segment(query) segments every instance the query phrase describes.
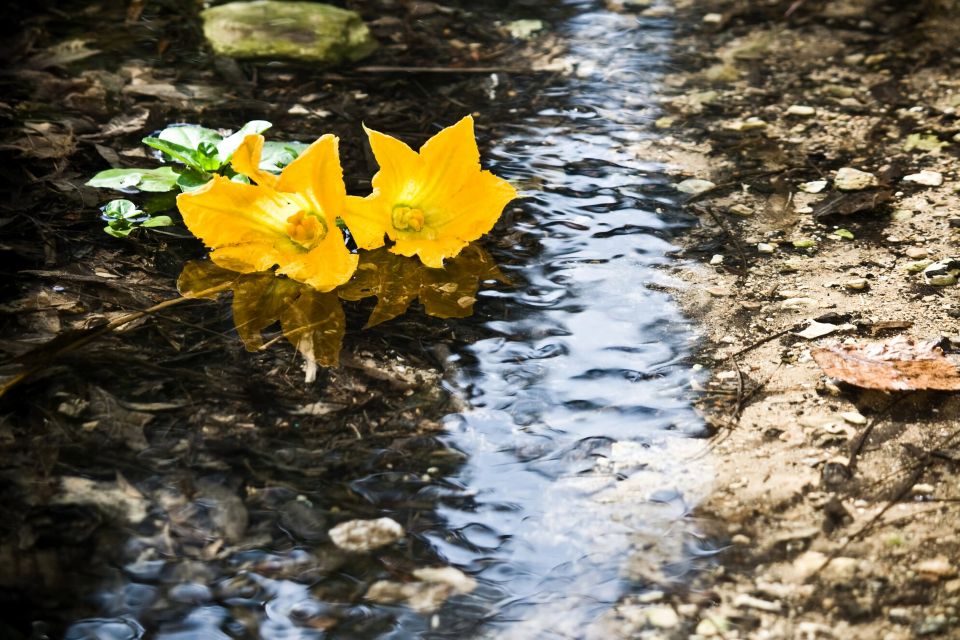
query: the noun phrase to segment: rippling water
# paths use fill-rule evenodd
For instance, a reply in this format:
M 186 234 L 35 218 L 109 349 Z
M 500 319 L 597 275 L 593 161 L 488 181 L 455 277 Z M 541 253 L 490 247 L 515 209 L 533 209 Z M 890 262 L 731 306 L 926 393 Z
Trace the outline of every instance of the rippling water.
M 696 438 L 702 427 L 689 405 L 688 324 L 667 295 L 648 285 L 662 281 L 672 235 L 684 226 L 671 183 L 660 166 L 636 156 L 631 145 L 650 136 L 671 35 L 669 20 L 608 12 L 592 2 L 570 2 L 575 16 L 556 28 L 569 44 L 573 73 L 543 97 L 550 107 L 529 115 L 493 114 L 500 119 L 498 142 L 488 159 L 496 173 L 528 188 L 508 216 L 513 247 L 502 241 L 495 255 L 515 285 L 482 292 L 473 322 L 486 337 L 451 354 L 445 388 L 467 408 L 445 418 L 444 442 L 464 459 L 427 477 L 399 469 L 344 479 L 345 485 L 317 487 L 308 473 L 310 451 L 280 448 L 268 460 L 286 473 L 287 485 L 258 489 L 243 503 L 227 480 L 214 478 L 188 498 L 176 492 L 172 478 L 157 478 L 150 498 L 173 516 L 163 529 L 144 528 L 119 546 L 120 567 L 93 597 L 103 616 L 74 622 L 65 636 L 71 640 L 268 638 L 273 639 L 456 637 L 541 638 L 605 637 L 596 621 L 626 594 L 683 583 L 695 554 L 686 517 L 710 478 Z M 362 499 L 368 516 L 391 514 L 404 523 L 417 522 L 417 533 L 402 550 L 366 557 L 340 553 L 327 541 L 328 515 L 304 496 L 347 495 Z M 367 577 L 387 571 L 401 575 L 422 566 L 452 565 L 478 581 L 473 592 L 451 598 L 441 608 L 369 604 L 363 598 Z M 246 534 L 245 551 L 210 549 L 196 522 L 230 542 Z M 273 545 L 261 514 L 280 512 L 279 526 L 295 544 Z M 170 526 L 182 545 L 194 545 L 188 557 L 173 557 Z
M 661 168 L 632 154 L 630 145 L 648 136 L 670 33 L 668 24 L 604 11 L 587 11 L 565 25 L 577 74 L 556 96 L 565 106 L 544 111 L 515 126 L 495 152 L 501 173 L 515 180 L 541 180 L 544 188 L 529 193 L 517 228 L 525 237 L 538 239 L 533 249 L 517 248 L 513 259 L 526 286 L 498 294 L 498 314 L 486 324 L 496 335 L 473 345 L 465 355 L 455 388 L 466 397 L 472 409 L 447 418 L 451 444 L 469 457 L 459 481 L 473 497 L 470 509 L 445 508 L 440 511 L 453 535 L 442 530 L 431 538 L 446 558 L 480 579 L 484 587 L 458 604 L 479 613 L 483 631 L 500 638 L 581 637 L 596 617 L 627 592 L 677 578 L 684 570 L 684 514 L 697 500 L 709 475 L 702 462 L 692 462 L 701 425 L 688 404 L 689 369 L 683 364 L 690 335 L 688 325 L 668 296 L 647 287 L 657 280 L 675 221 L 675 195 Z M 461 617 L 436 636 L 455 637 L 468 621 Z

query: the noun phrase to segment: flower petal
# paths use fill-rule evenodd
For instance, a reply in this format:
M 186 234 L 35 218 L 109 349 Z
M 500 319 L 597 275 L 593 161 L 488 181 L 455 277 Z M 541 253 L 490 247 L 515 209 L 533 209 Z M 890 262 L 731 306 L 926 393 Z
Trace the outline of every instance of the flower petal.
M 375 193 L 365 198 L 354 196 L 347 196 L 342 216 L 359 248 L 370 250 L 378 248 L 384 245 L 384 236 L 392 230 L 391 223 L 391 207 L 379 193 Z
M 329 291 L 348 281 L 356 270 L 358 262 L 358 256 L 349 252 L 345 245 L 342 234 L 336 226 L 332 226 L 327 234 L 316 247 L 307 252 L 284 255 L 277 272 L 303 283 L 321 292 Z
M 482 171 L 469 181 L 463 189 L 430 211 L 423 232 L 398 232 L 393 252 L 409 256 L 418 255 L 428 267 L 441 268 L 443 259 L 456 257 L 464 246 L 480 237 L 491 229 L 499 218 L 505 205 L 516 197 L 516 191 L 509 183 L 487 171 Z
M 419 192 L 419 180 L 423 170 L 423 162 L 420 156 L 404 143 L 390 136 L 368 128 L 364 126 L 374 155 L 380 168 L 372 179 L 372 187 L 392 203 L 406 202 L 410 204 Z
M 341 215 L 346 195 L 338 148 L 338 138 L 327 133 L 312 144 L 282 171 L 275 188 L 282 192 L 300 194 L 306 198 L 313 209 L 324 214 L 330 227 L 334 226 L 336 218 Z
M 241 144 L 236 150 L 231 158 L 231 165 L 236 172 L 246 176 L 261 186 L 272 187 L 276 185 L 278 177 L 259 168 L 260 161 L 264 144 L 264 137 L 259 134 L 253 134 L 245 137 Z
M 418 256 L 423 264 L 432 268 L 443 268 L 443 259 L 455 257 L 470 242 L 456 237 L 442 237 L 431 240 L 424 238 L 412 237 L 398 237 L 395 245 L 389 250 L 393 253 L 409 257 Z
M 268 269 L 281 260 L 284 253 L 297 250 L 285 232 L 287 218 L 297 212 L 297 206 L 270 188 L 233 182 L 217 175 L 211 182 L 197 190 L 177 196 L 177 205 L 189 230 L 213 250 L 210 258 L 217 264 L 225 268 L 246 273 Z
M 420 199 L 418 203 L 427 206 L 441 202 L 462 189 L 469 179 L 475 176 L 480 170 L 480 160 L 474 132 L 474 120 L 468 115 L 455 124 L 442 130 L 427 141 L 420 149 L 420 156 L 424 162 L 425 171 L 418 187 Z

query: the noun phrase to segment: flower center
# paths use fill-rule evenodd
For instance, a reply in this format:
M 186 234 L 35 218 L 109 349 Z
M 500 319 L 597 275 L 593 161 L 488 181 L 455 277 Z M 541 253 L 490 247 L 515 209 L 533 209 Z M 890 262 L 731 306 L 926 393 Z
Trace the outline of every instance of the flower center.
M 421 209 L 408 206 L 409 205 L 396 205 L 392 211 L 392 223 L 395 229 L 400 230 L 409 230 L 417 232 L 421 231 L 424 225 L 424 213 Z
M 325 220 L 315 213 L 300 211 L 286 219 L 286 233 L 291 239 L 305 249 L 309 250 L 316 246 L 327 234 L 327 225 Z

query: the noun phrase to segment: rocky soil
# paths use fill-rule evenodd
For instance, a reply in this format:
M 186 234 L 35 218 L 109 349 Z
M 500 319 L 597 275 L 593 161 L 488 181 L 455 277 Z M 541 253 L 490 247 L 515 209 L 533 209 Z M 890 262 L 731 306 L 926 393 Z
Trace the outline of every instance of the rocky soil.
M 664 137 L 638 146 L 637 154 L 669 162 L 701 225 L 684 241 L 678 298 L 704 326 L 700 407 L 716 432 L 709 446 L 718 474 L 714 492 L 695 514 L 721 547 L 716 565 L 691 592 L 664 596 L 661 603 L 625 602 L 619 616 L 626 633 L 649 637 L 796 638 L 869 638 L 960 637 L 960 541 L 958 537 L 960 398 L 955 391 L 874 391 L 828 378 L 812 356 L 818 347 L 843 343 L 864 345 L 899 336 L 938 343 L 948 355 L 960 348 L 960 290 L 953 275 L 960 252 L 960 89 L 955 18 L 931 5 L 895 6 L 869 2 L 707 2 L 677 2 L 678 24 L 694 25 L 678 46 L 680 72 L 667 80 L 674 91 L 657 123 Z

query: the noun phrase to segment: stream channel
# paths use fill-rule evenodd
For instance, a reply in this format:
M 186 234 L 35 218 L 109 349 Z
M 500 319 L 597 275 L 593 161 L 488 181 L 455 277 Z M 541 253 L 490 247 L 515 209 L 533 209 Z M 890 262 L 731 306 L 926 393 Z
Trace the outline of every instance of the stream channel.
M 352 565 L 350 558 L 324 561 L 334 554 L 323 536 L 298 538 L 284 547 L 264 545 L 189 560 L 155 552 L 162 534 L 147 529 L 120 543 L 115 572 L 78 598 L 89 604 L 88 614 L 65 622 L 68 640 L 270 638 L 553 638 L 604 637 L 599 620 L 627 595 L 682 586 L 705 554 L 687 517 L 710 483 L 709 459 L 703 457 L 702 424 L 690 406 L 692 328 L 662 288 L 672 237 L 688 226 L 665 168 L 634 153 L 633 144 L 652 136 L 662 78 L 668 70 L 672 25 L 670 18 L 611 12 L 597 2 L 566 2 L 551 27 L 565 42 L 574 71 L 545 88 L 535 110 L 490 108 L 482 115 L 497 126 L 482 144 L 485 166 L 521 187 L 525 197 L 511 205 L 511 245 L 501 242 L 490 250 L 511 283 L 482 291 L 469 324 L 479 340 L 450 346 L 443 387 L 463 409 L 443 417 L 440 441 L 464 461 L 428 478 L 398 470 L 345 479 L 340 491 L 362 499 L 367 517 L 390 516 L 404 524 L 421 523 L 399 557 L 411 566 L 454 566 L 477 581 L 475 590 L 450 597 L 438 610 L 369 602 L 362 597 L 367 578 L 391 564 L 390 553 Z M 309 487 L 311 479 L 288 477 L 287 487 Z M 493 105 L 497 104 L 498 83 L 485 78 Z M 261 492 L 261 510 L 273 494 Z

